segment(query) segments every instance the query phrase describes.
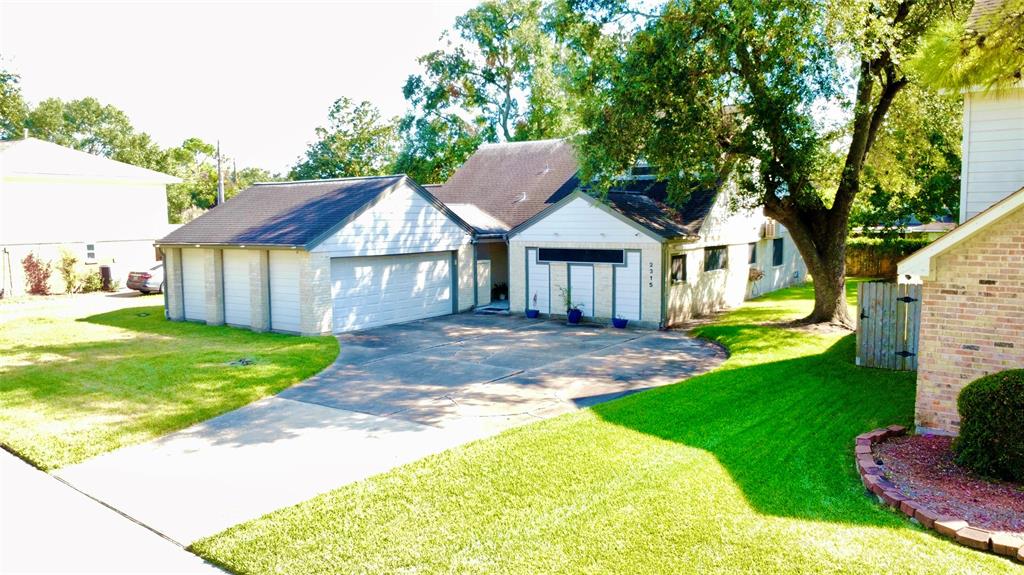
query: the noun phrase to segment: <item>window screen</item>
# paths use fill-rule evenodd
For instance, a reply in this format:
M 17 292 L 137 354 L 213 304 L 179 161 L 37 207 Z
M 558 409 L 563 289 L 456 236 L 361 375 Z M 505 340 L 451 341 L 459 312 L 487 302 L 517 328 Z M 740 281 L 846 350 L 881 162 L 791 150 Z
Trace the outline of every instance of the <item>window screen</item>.
M 675 254 L 671 256 L 671 279 L 672 283 L 684 283 L 686 280 L 686 254 Z
M 624 250 L 592 249 L 539 248 L 538 261 L 559 262 L 600 263 L 605 263 L 620 264 L 624 262 Z
M 783 263 L 784 251 L 784 243 L 782 238 L 777 238 L 773 240 L 773 245 L 772 262 L 773 266 L 781 266 Z
M 749 259 L 748 264 L 756 264 L 758 255 L 757 252 L 757 243 L 749 243 Z
M 712 271 L 727 268 L 727 249 L 723 246 L 718 247 L 713 247 L 705 248 L 705 254 L 704 271 Z

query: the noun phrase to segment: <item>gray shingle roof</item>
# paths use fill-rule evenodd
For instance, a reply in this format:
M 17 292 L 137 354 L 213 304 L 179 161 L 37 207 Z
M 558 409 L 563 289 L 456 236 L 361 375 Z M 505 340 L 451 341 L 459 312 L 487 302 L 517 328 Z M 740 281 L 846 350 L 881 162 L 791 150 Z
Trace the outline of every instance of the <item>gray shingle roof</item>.
M 989 16 L 1000 10 L 1005 0 L 975 0 L 971 12 L 968 17 L 965 26 L 967 30 L 982 33 L 988 31 L 980 29 L 982 26 L 991 25 L 991 23 L 984 21 Z
M 218 244 L 231 245 L 242 244 L 276 246 L 307 246 L 386 191 L 408 178 L 403 175 L 390 176 L 257 184 L 179 228 L 158 242 L 162 244 Z
M 713 205 L 718 192 L 712 190 L 703 190 L 692 193 L 681 208 L 675 209 L 647 195 L 634 192 L 608 192 L 607 201 L 611 208 L 664 238 L 674 238 L 698 235 L 705 219 Z
M 569 142 L 560 139 L 483 145 L 438 190 L 432 190 L 440 200 L 447 204 L 470 204 L 476 206 L 494 218 L 512 227 L 519 225 L 568 195 L 578 187 L 577 173 L 578 166 L 574 150 Z

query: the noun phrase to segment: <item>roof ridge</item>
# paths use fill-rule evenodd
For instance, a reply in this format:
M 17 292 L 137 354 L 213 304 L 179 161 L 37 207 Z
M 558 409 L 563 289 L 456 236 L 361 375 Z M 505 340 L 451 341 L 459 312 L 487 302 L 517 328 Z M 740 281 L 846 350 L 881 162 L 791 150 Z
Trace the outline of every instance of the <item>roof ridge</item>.
M 394 178 L 409 177 L 404 172 L 399 174 L 368 176 L 357 176 L 334 178 L 298 180 L 259 182 L 252 183 L 251 186 L 296 185 L 297 184 L 309 184 L 333 182 Z
M 519 145 L 534 144 L 556 142 L 567 142 L 567 138 L 550 138 L 546 139 L 536 140 L 516 141 L 496 142 L 487 142 L 483 143 L 478 147 L 487 147 L 506 146 Z

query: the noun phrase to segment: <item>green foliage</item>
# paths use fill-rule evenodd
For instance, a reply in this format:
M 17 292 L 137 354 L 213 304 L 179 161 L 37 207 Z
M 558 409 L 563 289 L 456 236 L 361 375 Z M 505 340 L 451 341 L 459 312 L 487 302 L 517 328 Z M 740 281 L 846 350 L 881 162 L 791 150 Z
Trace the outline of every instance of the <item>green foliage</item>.
M 1024 71 L 1024 6 L 1024 0 L 1004 0 L 999 7 L 983 15 L 968 27 L 963 12 L 954 13 L 943 20 L 925 36 L 920 48 L 910 64 L 926 83 L 937 88 L 957 90 L 979 87 L 989 90 L 1012 86 L 1020 82 Z
M 376 107 L 366 100 L 358 104 L 343 96 L 334 102 L 328 114 L 329 125 L 316 128 L 318 140 L 309 146 L 304 157 L 292 169 L 290 175 L 291 179 L 316 179 L 382 175 L 390 172 L 397 152 L 397 120 L 384 120 Z
M 82 293 L 90 293 L 102 290 L 102 276 L 98 270 L 85 270 L 79 277 L 79 291 Z
M 958 399 L 958 409 L 961 417 L 960 434 L 954 443 L 957 463 L 986 476 L 1024 483 L 1024 427 L 1021 423 L 1024 412 L 1024 370 L 1017 369 L 999 372 L 977 379 L 963 388 Z
M 24 272 L 27 292 L 34 295 L 45 295 L 49 294 L 49 281 L 52 274 L 52 266 L 50 262 L 45 262 L 36 256 L 34 252 L 29 252 L 22 260 L 22 264 Z
M 74 292 L 78 286 L 79 280 L 76 264 L 79 260 L 69 250 L 61 249 L 61 257 L 58 263 L 58 269 L 65 287 L 65 293 L 69 294 Z
M 169 218 L 172 223 L 185 223 L 215 205 L 217 192 L 217 170 L 216 147 L 198 138 L 188 138 L 178 147 L 167 150 L 168 172 L 182 179 L 182 183 L 168 186 L 168 206 Z M 256 182 L 271 181 L 276 178 L 265 170 L 248 167 L 235 171 L 233 161 L 228 157 L 222 155 L 222 168 L 224 172 L 224 189 L 225 199 L 229 199 Z
M 0 68 L 0 140 L 16 138 L 20 137 L 25 118 L 28 113 L 28 107 L 22 96 L 19 84 L 20 76 L 5 69 Z
M 942 95 L 911 83 L 894 101 L 892 111 L 878 133 L 878 137 L 866 162 L 863 177 L 864 190 L 857 197 L 852 208 L 850 221 L 852 226 L 883 227 L 899 233 L 913 215 L 925 224 L 941 216 L 959 217 L 962 121 L 962 97 L 958 94 Z
M 335 359 L 339 347 L 334 337 L 301 337 L 165 320 L 162 306 L 127 308 L 79 320 L 62 317 L 21 317 L 5 322 L 0 334 L 0 348 L 18 359 L 6 364 L 0 381 L 0 443 L 44 470 L 65 466 L 123 446 L 141 443 L 222 414 L 277 392 L 320 371 Z M 241 370 L 229 363 L 242 357 L 253 359 L 256 363 Z M 159 295 L 138 299 L 159 304 Z
M 852 256 L 860 252 L 881 258 L 882 257 L 902 258 L 928 245 L 933 240 L 923 237 L 898 237 L 886 236 L 881 238 L 860 236 L 847 239 L 847 254 Z

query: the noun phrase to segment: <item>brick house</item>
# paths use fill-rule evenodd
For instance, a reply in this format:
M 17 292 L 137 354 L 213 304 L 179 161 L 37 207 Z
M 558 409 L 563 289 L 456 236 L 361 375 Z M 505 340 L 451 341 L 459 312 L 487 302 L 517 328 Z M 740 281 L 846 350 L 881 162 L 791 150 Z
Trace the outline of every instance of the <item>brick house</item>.
M 982 376 L 1007 369 L 1024 367 L 1024 187 L 1024 97 L 1024 87 L 1018 86 L 990 93 L 972 92 L 965 94 L 961 202 L 961 225 L 938 240 L 899 263 L 898 270 L 903 279 L 919 277 L 923 285 L 915 423 L 920 431 L 955 434 L 959 431 L 958 396 L 965 385 Z

